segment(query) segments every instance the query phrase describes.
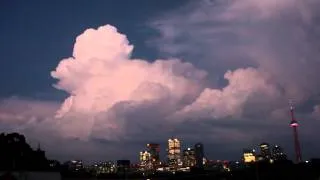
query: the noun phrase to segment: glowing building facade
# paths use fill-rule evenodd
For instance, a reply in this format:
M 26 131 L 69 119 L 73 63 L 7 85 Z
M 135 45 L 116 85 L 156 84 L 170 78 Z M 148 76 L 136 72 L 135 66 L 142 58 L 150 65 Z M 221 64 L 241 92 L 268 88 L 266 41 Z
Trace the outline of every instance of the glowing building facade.
M 141 170 L 145 170 L 153 168 L 152 167 L 151 158 L 151 154 L 147 151 L 144 151 L 140 152 L 140 166 Z
M 256 157 L 255 150 L 244 149 L 243 154 L 243 161 L 246 163 L 251 163 L 256 161 Z
M 179 168 L 177 167 L 182 165 L 181 156 L 181 146 L 180 141 L 176 138 L 174 139 L 168 139 L 168 163 L 170 168 L 172 169 L 176 169 Z

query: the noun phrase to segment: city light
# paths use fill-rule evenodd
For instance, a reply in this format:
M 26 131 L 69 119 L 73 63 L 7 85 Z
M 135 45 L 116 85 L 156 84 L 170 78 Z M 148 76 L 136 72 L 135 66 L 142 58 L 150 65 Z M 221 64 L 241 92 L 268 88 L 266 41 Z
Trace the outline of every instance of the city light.
M 255 155 L 252 153 L 245 153 L 243 154 L 244 160 L 244 162 L 247 163 L 255 162 L 256 160 Z

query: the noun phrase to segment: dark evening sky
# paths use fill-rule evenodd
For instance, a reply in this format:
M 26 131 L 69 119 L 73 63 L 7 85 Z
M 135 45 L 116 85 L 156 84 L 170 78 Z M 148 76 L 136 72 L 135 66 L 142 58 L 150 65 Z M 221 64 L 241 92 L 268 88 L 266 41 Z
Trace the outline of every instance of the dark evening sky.
M 288 101 L 293 100 L 300 125 L 299 130 L 304 159 L 317 156 L 320 148 L 317 128 L 320 124 L 320 84 L 318 72 L 320 65 L 320 3 L 315 0 L 240 0 L 236 1 L 210 0 L 197 1 L 169 0 L 138 0 L 78 1 L 2 0 L 0 6 L 0 130 L 4 132 L 18 131 L 24 134 L 34 147 L 39 141 L 49 157 L 64 160 L 74 158 L 88 160 L 129 158 L 137 161 L 138 152 L 144 149 L 146 143 L 157 142 L 161 144 L 163 156 L 166 146 L 166 140 L 173 136 L 180 138 L 184 147 L 200 142 L 204 143 L 206 155 L 212 159 L 239 159 L 243 148 L 252 147 L 263 141 L 282 145 L 291 158 L 293 154 L 292 132 L 288 125 L 290 121 Z

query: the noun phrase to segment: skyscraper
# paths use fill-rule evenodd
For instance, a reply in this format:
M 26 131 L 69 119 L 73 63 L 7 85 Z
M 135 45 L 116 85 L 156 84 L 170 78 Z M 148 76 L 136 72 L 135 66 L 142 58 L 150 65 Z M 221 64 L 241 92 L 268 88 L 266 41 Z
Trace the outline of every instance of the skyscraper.
M 269 160 L 271 157 L 270 145 L 269 144 L 264 142 L 265 143 L 261 143 L 260 146 L 260 153 L 261 157 L 265 160 Z
M 155 143 L 149 143 L 148 145 L 147 143 L 147 147 L 149 154 L 150 152 L 150 157 L 151 163 L 154 169 L 156 169 L 160 164 L 160 155 L 159 157 L 160 151 L 160 145 Z
M 193 148 L 188 148 L 184 150 L 183 153 L 183 166 L 186 167 L 191 167 L 195 166 L 196 162 L 195 151 Z
M 168 162 L 171 169 L 177 169 L 178 166 L 182 164 L 181 161 L 181 150 L 180 141 L 176 138 L 174 139 L 168 139 Z
M 150 162 L 151 158 L 151 154 L 147 151 L 142 151 L 144 152 L 140 152 L 140 166 L 142 170 L 152 169 L 150 168 L 152 168 L 151 161 Z
M 197 168 L 203 168 L 204 151 L 204 148 L 202 143 L 196 143 L 194 149 L 195 149 L 196 165 Z

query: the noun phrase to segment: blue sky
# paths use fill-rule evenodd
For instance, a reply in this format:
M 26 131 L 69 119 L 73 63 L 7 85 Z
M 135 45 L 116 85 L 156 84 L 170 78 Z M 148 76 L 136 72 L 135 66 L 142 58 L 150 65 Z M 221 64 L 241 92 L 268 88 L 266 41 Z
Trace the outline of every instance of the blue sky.
M 40 0 L 24 1 L 13 1 L 5 0 L 0 2 L 0 120 L 1 130 L 6 132 L 17 131 L 26 135 L 32 145 L 42 142 L 49 156 L 61 160 L 75 158 L 88 160 L 125 158 L 136 159 L 139 151 L 143 150 L 146 143 L 157 142 L 161 144 L 163 158 L 166 139 L 172 136 L 181 138 L 185 147 L 198 142 L 204 142 L 207 157 L 215 159 L 236 159 L 240 157 L 242 149 L 254 146 L 263 141 L 282 145 L 291 158 L 293 156 L 292 133 L 288 126 L 288 100 L 295 100 L 297 118 L 301 124 L 300 131 L 304 157 L 315 157 L 320 149 L 318 134 L 315 128 L 319 124 L 320 102 L 320 85 L 318 80 L 319 56 L 319 30 L 320 4 L 313 0 L 293 3 L 289 1 L 251 0 L 226 1 L 214 0 L 191 1 L 183 0 L 157 0 L 59 1 L 45 2 Z
M 37 97 L 52 99 L 61 98 L 59 92 L 53 89 L 51 85 L 55 81 L 51 78 L 50 73 L 62 58 L 67 57 L 71 54 L 75 37 L 88 28 L 98 27 L 105 24 L 111 24 L 119 28 L 120 32 L 125 32 L 129 39 L 136 47 L 134 51 L 134 56 L 149 59 L 155 59 L 157 52 L 153 48 L 146 47 L 145 42 L 149 36 L 157 32 L 147 27 L 146 23 L 151 17 L 181 5 L 186 2 L 180 0 L 172 2 L 168 1 L 154 1 L 142 0 L 137 3 L 133 1 L 98 1 L 94 2 L 82 1 L 56 1 L 52 2 L 36 1 L 1 1 L 1 20 L 0 39 L 1 37 L 0 52 L 1 60 L 0 73 L 1 81 L 7 84 L 1 89 L 0 93 L 2 97 L 12 96 Z

